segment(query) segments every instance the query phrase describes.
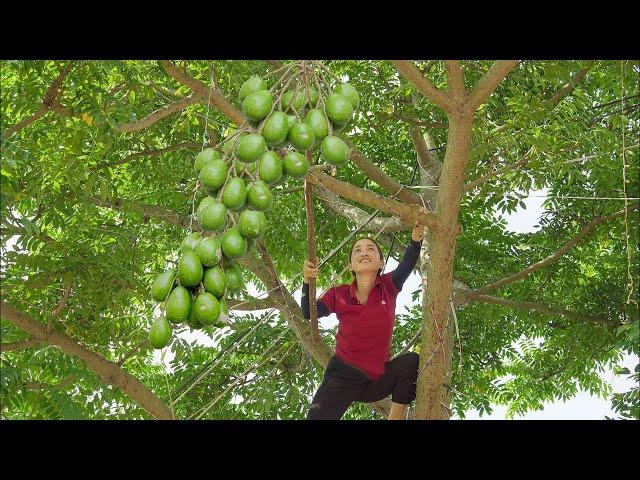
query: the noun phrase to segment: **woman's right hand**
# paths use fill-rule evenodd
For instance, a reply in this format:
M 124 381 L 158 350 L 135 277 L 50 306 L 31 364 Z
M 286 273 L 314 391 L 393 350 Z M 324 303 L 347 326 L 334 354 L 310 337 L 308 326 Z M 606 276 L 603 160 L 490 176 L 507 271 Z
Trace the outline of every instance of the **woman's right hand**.
M 303 273 L 304 283 L 309 283 L 309 279 L 312 278 L 316 279 L 317 275 L 317 269 L 315 266 L 315 262 L 311 262 L 311 261 L 307 259 L 303 267 Z M 316 260 L 317 262 L 317 257 Z

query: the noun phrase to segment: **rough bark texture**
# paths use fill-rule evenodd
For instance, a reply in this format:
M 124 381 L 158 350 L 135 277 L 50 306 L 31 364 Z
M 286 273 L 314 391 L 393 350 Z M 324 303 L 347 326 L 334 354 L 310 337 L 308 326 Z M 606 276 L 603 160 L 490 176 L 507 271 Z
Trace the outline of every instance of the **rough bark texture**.
M 65 354 L 78 357 L 82 361 L 107 384 L 117 387 L 157 419 L 172 419 L 171 412 L 163 402 L 138 380 L 124 371 L 117 365 L 74 341 L 65 335 L 54 330 L 48 336 L 44 325 L 2 301 L 1 316 L 42 343 L 58 346 Z

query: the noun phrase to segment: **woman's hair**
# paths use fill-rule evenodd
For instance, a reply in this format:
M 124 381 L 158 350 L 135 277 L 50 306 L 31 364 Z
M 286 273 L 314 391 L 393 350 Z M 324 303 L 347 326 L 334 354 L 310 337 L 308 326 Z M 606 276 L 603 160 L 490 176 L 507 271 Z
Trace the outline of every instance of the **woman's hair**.
M 365 239 L 371 240 L 376 246 L 378 250 L 380 257 L 381 260 L 384 260 L 384 258 L 381 247 L 380 246 L 373 238 L 369 237 L 362 237 L 354 240 L 352 244 L 349 252 L 348 261 L 349 263 L 351 260 L 352 254 L 355 246 L 358 241 Z M 378 270 L 377 274 L 378 276 L 381 274 L 383 269 L 382 268 Z M 355 278 L 355 275 L 353 271 L 350 271 L 351 275 Z

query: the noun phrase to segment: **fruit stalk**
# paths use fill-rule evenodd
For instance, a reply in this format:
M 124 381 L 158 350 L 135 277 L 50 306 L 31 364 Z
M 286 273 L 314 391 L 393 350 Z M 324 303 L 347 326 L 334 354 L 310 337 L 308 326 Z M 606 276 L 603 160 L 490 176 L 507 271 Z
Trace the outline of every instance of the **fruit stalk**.
M 316 248 L 314 234 L 313 198 L 312 184 L 305 178 L 305 199 L 306 209 L 307 231 L 307 238 L 309 250 L 309 258 L 314 262 L 316 258 Z M 320 343 L 320 338 L 318 324 L 316 298 L 316 282 L 315 278 L 309 278 L 309 294 L 310 316 L 312 335 L 314 343 Z M 313 163 L 313 157 L 310 149 L 306 151 L 307 160 L 311 166 Z

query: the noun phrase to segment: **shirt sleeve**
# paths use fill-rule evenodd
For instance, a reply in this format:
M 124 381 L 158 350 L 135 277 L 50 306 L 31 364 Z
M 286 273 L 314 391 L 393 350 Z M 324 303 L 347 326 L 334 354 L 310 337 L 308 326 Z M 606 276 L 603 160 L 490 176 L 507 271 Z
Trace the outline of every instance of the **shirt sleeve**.
M 317 308 L 318 318 L 326 316 L 330 314 L 334 310 L 329 310 L 327 303 L 329 300 L 331 298 L 330 304 L 333 309 L 335 295 L 333 288 L 325 293 L 322 298 L 317 300 L 316 303 Z M 301 308 L 304 319 L 310 319 L 309 290 L 309 284 L 303 283 L 301 302 Z M 332 296 L 328 297 L 326 296 L 332 291 Z
M 399 292 L 401 290 L 403 285 L 416 265 L 420 252 L 421 242 L 411 240 L 404 254 L 403 258 L 396 268 L 392 273 L 392 280 Z

